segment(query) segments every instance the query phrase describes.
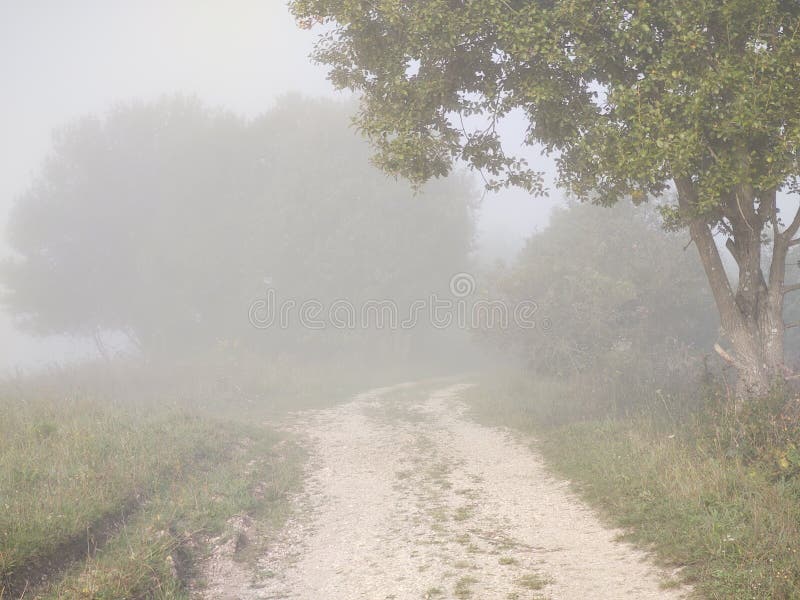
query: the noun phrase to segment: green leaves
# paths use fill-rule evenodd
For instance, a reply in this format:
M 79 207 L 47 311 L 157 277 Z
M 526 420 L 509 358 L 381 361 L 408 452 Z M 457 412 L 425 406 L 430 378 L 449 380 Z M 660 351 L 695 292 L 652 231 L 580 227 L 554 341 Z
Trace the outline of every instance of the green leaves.
M 531 121 L 527 141 L 559 152 L 560 181 L 580 197 L 600 196 L 609 204 L 637 190 L 658 194 L 675 177 L 687 177 L 697 184 L 704 203 L 718 207 L 734 185 L 748 184 L 758 191 L 780 187 L 797 174 L 800 121 L 800 61 L 799 10 L 796 3 L 751 0 L 600 3 L 578 0 L 543 2 L 496 0 L 459 2 L 410 0 L 293 0 L 291 8 L 302 23 L 333 22 L 335 32 L 320 41 L 316 58 L 331 67 L 335 84 L 362 92 L 361 126 L 378 148 L 378 165 L 418 183 L 447 173 L 453 161 L 462 160 L 493 175 L 491 186 L 500 181 L 541 193 L 535 175 L 498 149 L 494 139 L 482 131 L 511 110 L 522 109 Z M 462 130 L 458 117 L 481 114 L 482 123 Z M 414 61 L 422 66 L 411 76 L 408 66 Z M 745 169 L 739 157 L 747 156 Z

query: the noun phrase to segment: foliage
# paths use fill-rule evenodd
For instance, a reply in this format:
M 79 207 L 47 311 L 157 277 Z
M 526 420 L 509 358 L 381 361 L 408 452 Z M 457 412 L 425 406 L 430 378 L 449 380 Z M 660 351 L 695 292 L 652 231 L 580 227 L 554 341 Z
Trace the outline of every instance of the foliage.
M 494 127 L 466 133 L 453 115 L 481 115 L 491 123 L 519 108 L 531 122 L 526 139 L 558 152 L 562 181 L 581 194 L 597 194 L 605 204 L 626 195 L 659 193 L 673 176 L 697 176 L 705 210 L 719 200 L 719 190 L 744 181 L 759 189 L 775 188 L 797 175 L 796 149 L 800 139 L 800 97 L 796 75 L 800 60 L 800 10 L 794 2 L 738 0 L 722 2 L 623 2 L 487 0 L 482 2 L 412 1 L 376 0 L 367 8 L 358 0 L 293 0 L 292 8 L 301 25 L 330 24 L 315 57 L 330 66 L 333 83 L 365 92 L 359 124 L 378 143 L 379 163 L 418 182 L 447 172 L 452 158 L 462 158 L 511 182 L 530 181 L 502 151 Z
M 774 481 L 792 482 L 800 480 L 800 402 L 788 387 L 776 387 L 767 395 L 734 410 L 729 397 L 718 385 L 707 390 L 702 405 L 702 417 L 696 427 L 700 438 L 706 440 L 710 439 L 730 457 L 735 457 L 748 466 L 756 466 L 760 472 Z
M 642 375 L 651 380 L 683 377 L 705 349 L 710 347 L 716 333 L 713 303 L 703 284 L 703 274 L 694 260 L 683 251 L 683 239 L 660 231 L 658 217 L 651 212 L 622 205 L 605 210 L 589 205 L 572 204 L 566 208 L 556 209 L 547 228 L 533 235 L 510 268 L 500 267 L 491 274 L 488 297 L 502 299 L 510 305 L 532 298 L 537 304 L 536 317 L 540 325 L 532 329 L 514 327 L 484 331 L 490 341 L 524 358 L 531 368 L 539 373 L 565 375 L 590 371 L 596 376 L 619 377 L 621 371 Z
M 279 300 L 320 301 L 423 297 L 446 285 L 453 273 L 465 269 L 472 241 L 472 189 L 463 177 L 433 184 L 416 198 L 407 184 L 393 181 L 369 165 L 367 145 L 349 129 L 350 104 L 288 97 L 252 123 L 181 97 L 153 103 L 120 106 L 102 118 L 82 118 L 56 136 L 53 152 L 31 189 L 19 199 L 9 224 L 9 237 L 17 258 L 5 265 L 6 304 L 25 326 L 39 333 L 89 334 L 124 331 L 146 350 L 211 348 L 217 341 L 285 347 L 313 339 L 318 349 L 326 336 L 307 331 L 255 332 L 248 321 L 249 305 L 273 288 Z M 338 334 L 353 341 L 352 331 Z
M 326 25 L 315 58 L 329 66 L 332 83 L 364 93 L 358 123 L 377 148 L 376 162 L 390 173 L 400 174 L 417 183 L 446 174 L 458 159 L 488 173 L 490 187 L 515 184 L 540 194 L 541 177 L 503 148 L 496 124 L 515 111 L 527 118 L 526 142 L 556 156 L 560 183 L 577 197 L 609 206 L 628 196 L 637 204 L 674 186 L 679 204 L 662 208 L 672 226 L 688 225 L 714 295 L 722 329 L 733 349 L 726 355 L 740 373 L 739 395 L 766 392 L 774 379 L 784 374 L 782 311 L 785 254 L 800 225 L 800 211 L 782 224 L 777 194 L 798 191 L 800 128 L 800 35 L 800 4 L 783 0 L 726 0 L 721 2 L 686 0 L 621 2 L 496 0 L 453 2 L 446 0 L 376 0 L 367 6 L 359 0 L 293 0 L 291 7 L 301 26 Z M 736 290 L 724 271 L 714 234 L 721 233 L 739 270 Z M 764 237 L 773 245 L 771 269 L 765 270 L 761 263 Z

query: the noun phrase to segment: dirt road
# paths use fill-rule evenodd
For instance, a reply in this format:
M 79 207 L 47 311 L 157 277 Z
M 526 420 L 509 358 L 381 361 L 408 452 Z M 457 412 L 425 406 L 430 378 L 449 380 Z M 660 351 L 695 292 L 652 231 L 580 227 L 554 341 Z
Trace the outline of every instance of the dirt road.
M 259 561 L 256 574 L 229 559 L 229 553 L 221 549 L 209 568 L 206 598 L 233 600 L 292 598 L 305 600 L 466 598 L 485 599 L 664 599 L 685 597 L 686 590 L 663 588 L 666 577 L 641 552 L 614 539 L 619 532 L 603 527 L 594 514 L 570 493 L 565 484 L 549 476 L 537 454 L 502 430 L 479 426 L 466 418 L 459 397 L 467 385 L 403 385 L 364 392 L 348 404 L 302 416 L 295 426 L 309 441 L 312 451 L 305 491 L 296 501 L 296 515 Z

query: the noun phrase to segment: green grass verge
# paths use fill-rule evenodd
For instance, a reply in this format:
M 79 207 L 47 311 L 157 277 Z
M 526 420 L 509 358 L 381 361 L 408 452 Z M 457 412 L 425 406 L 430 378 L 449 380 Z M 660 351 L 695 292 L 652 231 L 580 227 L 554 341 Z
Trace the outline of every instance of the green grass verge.
M 654 550 L 664 564 L 683 567 L 682 578 L 693 584 L 699 597 L 726 599 L 800 599 L 800 479 L 786 460 L 786 446 L 763 447 L 755 455 L 745 435 L 739 435 L 737 444 L 730 443 L 729 426 L 719 412 L 681 409 L 659 391 L 641 402 L 642 411 L 628 416 L 579 418 L 584 409 L 575 406 L 586 402 L 585 390 L 566 381 L 521 382 L 512 378 L 505 381 L 487 380 L 469 395 L 475 417 L 485 423 L 508 426 L 535 437 L 535 445 L 555 471 L 574 482 L 577 491 L 612 523 L 626 529 L 628 539 Z M 570 394 L 583 397 L 571 399 Z
M 161 408 L 154 402 L 126 406 L 80 396 L 70 397 L 4 397 L 0 403 L 0 598 L 32 597 L 55 598 L 182 598 L 194 564 L 203 551 L 203 540 L 224 530 L 226 520 L 235 515 L 252 514 L 265 523 L 277 523 L 287 508 L 287 494 L 299 484 L 302 453 L 285 437 L 264 426 L 253 426 L 174 408 Z

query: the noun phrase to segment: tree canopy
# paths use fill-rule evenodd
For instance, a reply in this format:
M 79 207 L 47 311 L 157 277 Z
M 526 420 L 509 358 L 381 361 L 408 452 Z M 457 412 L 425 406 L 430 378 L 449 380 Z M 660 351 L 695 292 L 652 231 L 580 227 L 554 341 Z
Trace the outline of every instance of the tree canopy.
M 292 0 L 291 6 L 301 27 L 325 26 L 315 56 L 329 66 L 332 83 L 362 92 L 362 107 L 357 123 L 377 148 L 376 161 L 385 169 L 419 183 L 445 174 L 460 160 L 486 172 L 491 186 L 518 185 L 542 194 L 541 178 L 519 158 L 505 152 L 496 124 L 514 110 L 527 116 L 526 141 L 556 156 L 560 184 L 579 198 L 609 205 L 629 196 L 636 203 L 674 188 L 678 202 L 664 211 L 672 227 L 688 226 L 714 295 L 725 339 L 734 350 L 720 353 L 743 373 L 741 390 L 764 391 L 783 370 L 783 296 L 786 252 L 800 225 L 800 212 L 782 220 L 776 198 L 779 192 L 797 192 L 800 134 L 800 3 L 780 0 L 590 2 L 586 0 L 429 0 Z M 722 234 L 740 272 L 732 281 L 727 278 L 713 235 Z M 773 243 L 771 267 L 762 269 L 762 246 L 766 237 Z
M 528 116 L 527 141 L 557 152 L 561 181 L 577 194 L 611 203 L 625 196 L 662 192 L 674 177 L 688 177 L 696 181 L 701 209 L 712 210 L 732 184 L 748 184 L 761 191 L 787 184 L 798 175 L 796 152 L 800 137 L 800 86 L 797 75 L 800 64 L 800 6 L 795 2 L 741 0 L 721 2 L 623 2 L 488 0 L 482 1 L 294 0 L 291 5 L 301 25 L 331 24 L 316 50 L 316 59 L 330 65 L 334 84 L 363 91 L 363 109 L 357 122 L 378 146 L 380 163 L 389 170 L 420 182 L 448 172 L 455 157 L 503 177 L 501 181 L 535 186 L 535 175 L 504 153 L 494 124 L 515 109 Z M 459 117 L 484 116 L 478 129 L 463 128 Z
M 343 297 L 355 303 L 365 298 L 425 298 L 434 289 L 446 288 L 453 273 L 466 269 L 473 236 L 472 207 L 474 192 L 468 180 L 457 177 L 428 186 L 418 197 L 406 182 L 395 182 L 369 164 L 369 147 L 349 127 L 352 104 L 287 97 L 271 110 L 251 122 L 180 96 L 154 103 L 121 105 L 101 118 L 82 118 L 57 133 L 52 153 L 31 188 L 19 198 L 9 224 L 9 239 L 17 256 L 3 266 L 4 301 L 26 328 L 41 333 L 90 334 L 124 330 L 146 350 L 207 347 L 222 338 L 287 349 L 302 342 L 309 331 L 255 330 L 247 318 L 250 304 L 273 288 L 279 301 L 312 299 L 327 303 Z M 340 337 L 357 335 L 342 331 Z

